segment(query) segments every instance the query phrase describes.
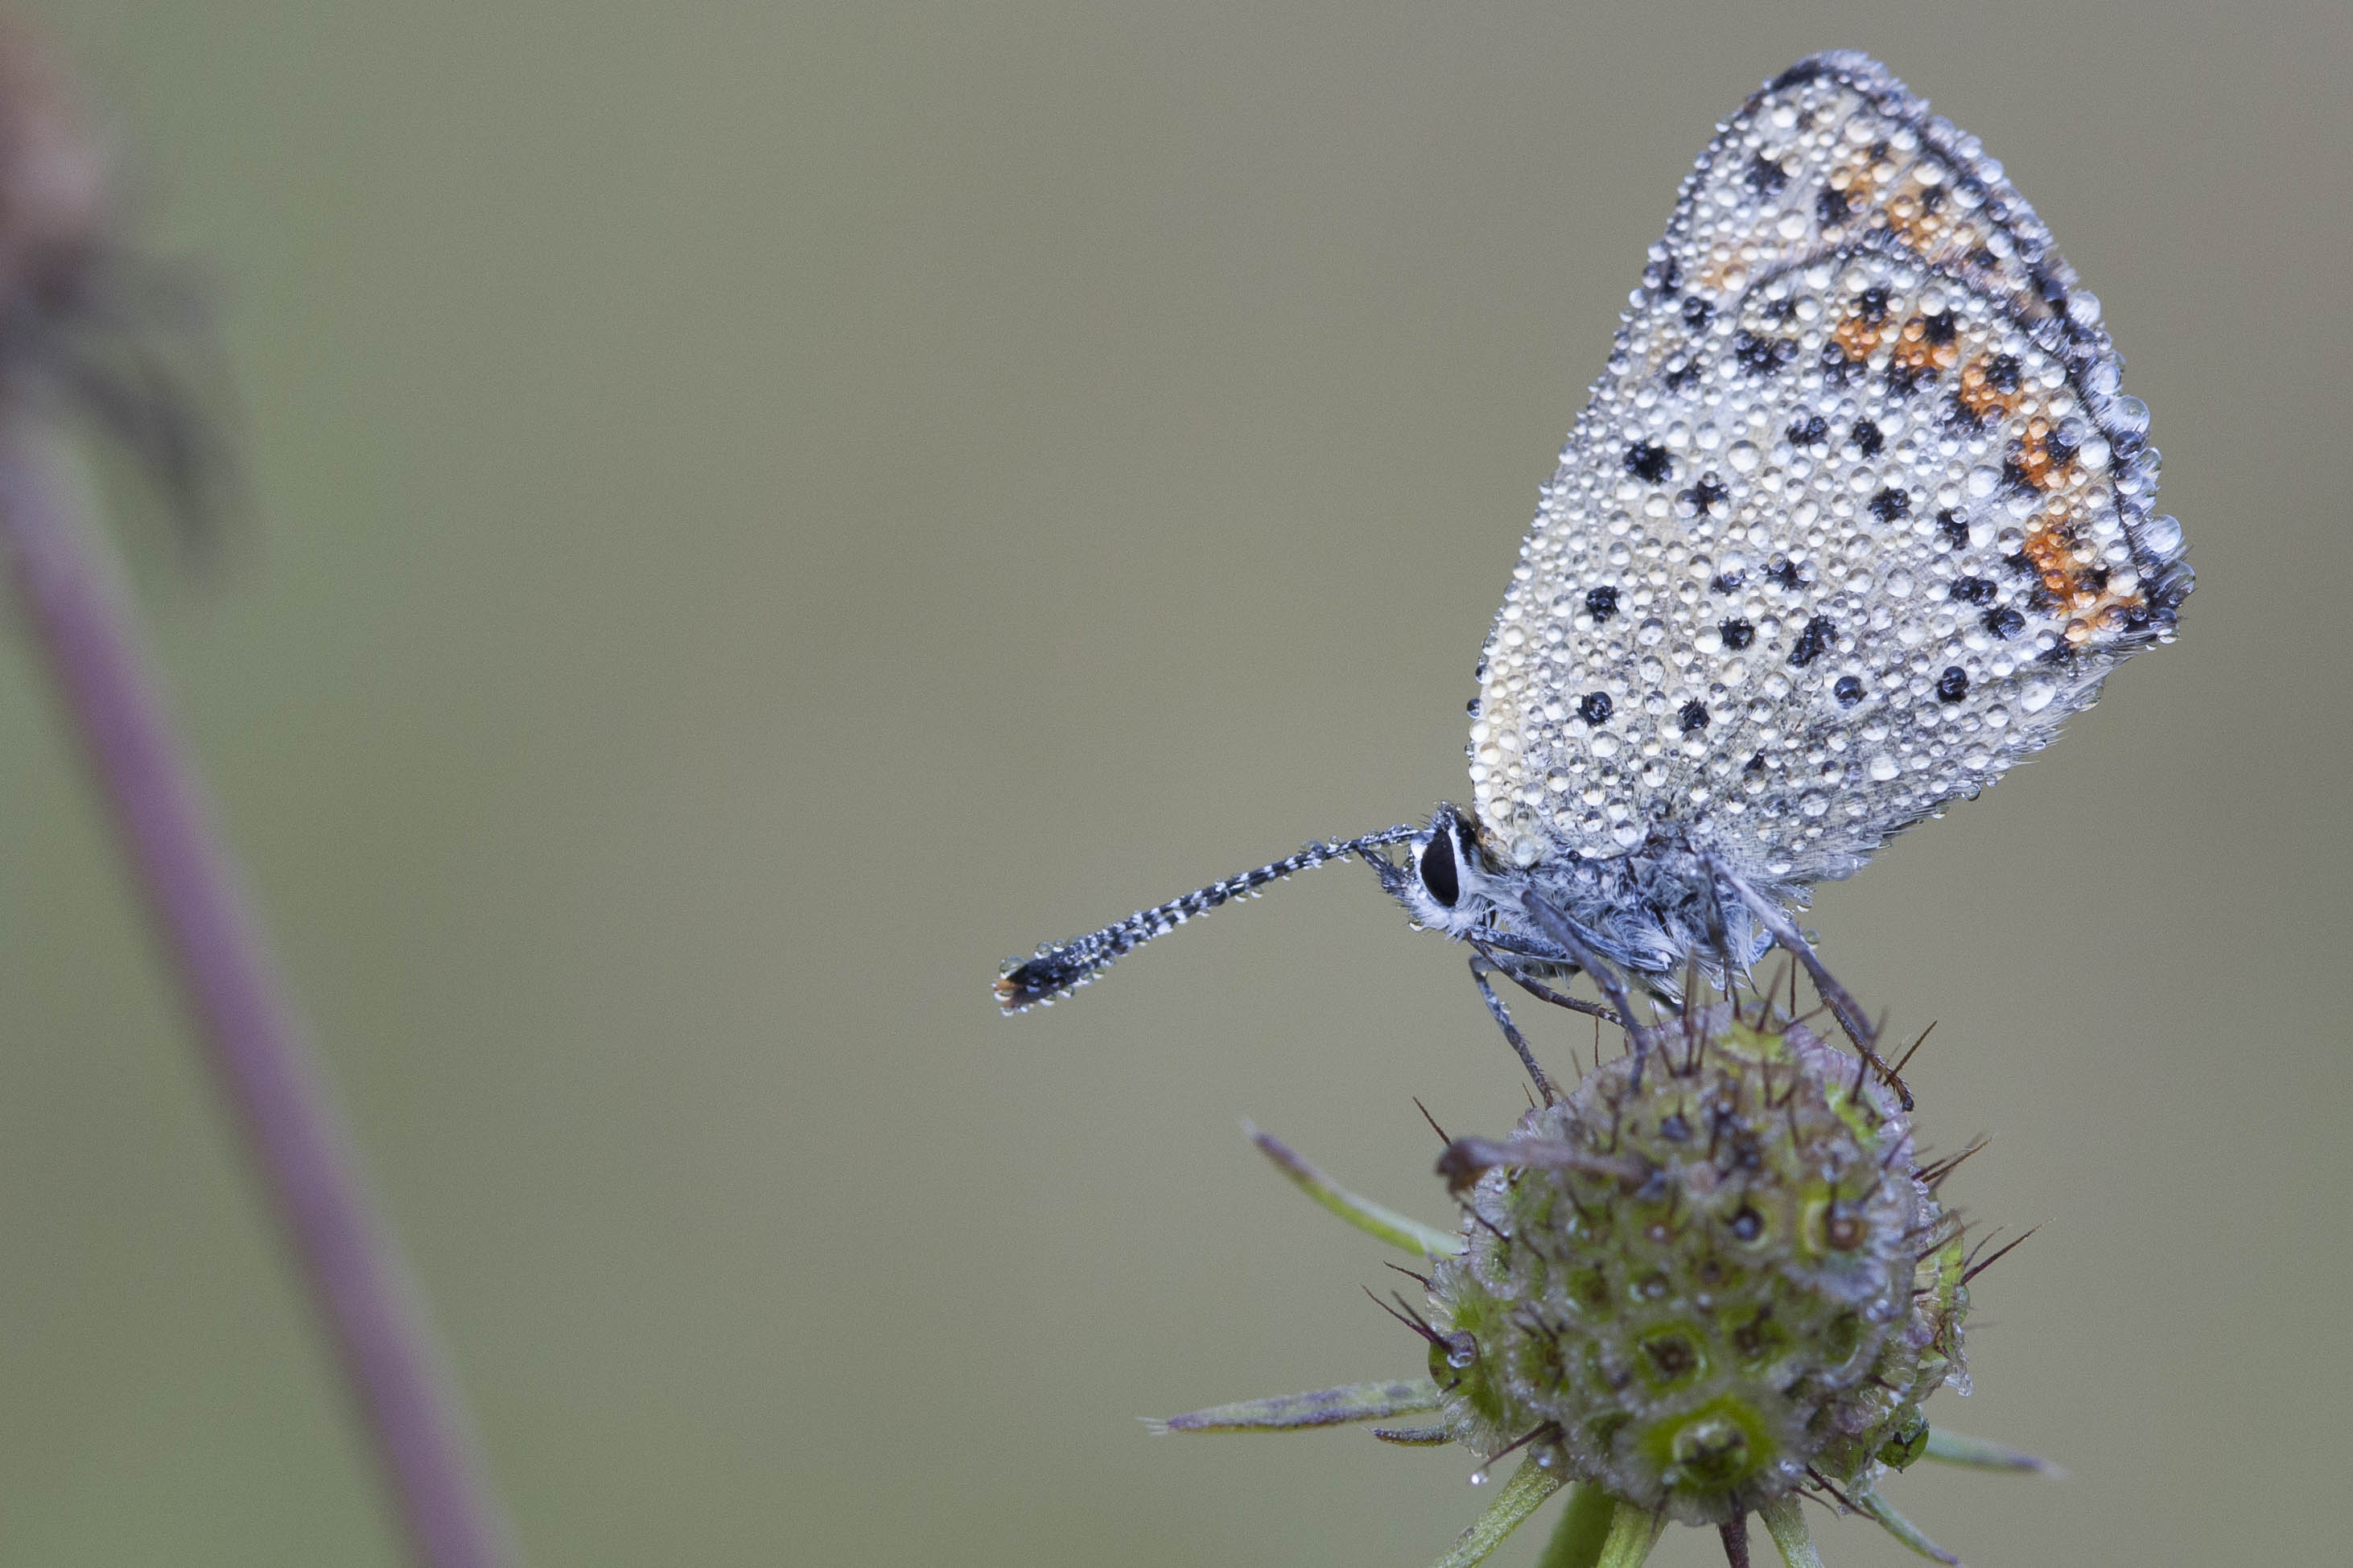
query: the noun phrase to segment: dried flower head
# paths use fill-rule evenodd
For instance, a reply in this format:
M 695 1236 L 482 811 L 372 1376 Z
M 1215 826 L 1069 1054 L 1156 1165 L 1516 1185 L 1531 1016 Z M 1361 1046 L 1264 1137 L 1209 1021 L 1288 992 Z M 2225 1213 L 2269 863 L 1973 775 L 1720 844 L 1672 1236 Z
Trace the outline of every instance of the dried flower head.
M 237 501 L 238 477 L 211 406 L 226 380 L 213 335 L 213 310 L 202 279 L 186 264 L 158 260 L 126 237 L 106 150 L 84 120 L 50 51 L 23 24 L 0 16 L 0 405 L 35 409 L 104 437 L 166 504 L 185 544 L 202 552 Z

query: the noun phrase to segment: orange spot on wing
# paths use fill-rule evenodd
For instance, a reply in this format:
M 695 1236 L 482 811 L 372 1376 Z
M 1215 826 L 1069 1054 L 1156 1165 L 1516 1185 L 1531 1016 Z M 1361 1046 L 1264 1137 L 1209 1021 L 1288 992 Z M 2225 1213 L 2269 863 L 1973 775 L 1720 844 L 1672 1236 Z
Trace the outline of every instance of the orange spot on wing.
M 2038 414 L 2030 418 L 2019 441 L 2012 460 L 2026 480 L 2038 489 L 2052 489 L 2063 484 L 2073 461 L 2072 453 L 2064 462 L 2056 461 L 2050 447 L 2051 421 Z
M 2036 574 L 2044 591 L 2055 603 L 2063 604 L 2070 595 L 2075 568 L 2073 519 L 2064 516 L 2042 520 L 2026 536 L 2022 553 Z
M 1940 374 L 1951 368 L 1957 359 L 1957 344 L 1950 339 L 1941 343 L 1929 341 L 1925 317 L 1915 317 L 1905 323 L 1898 338 L 1893 356 L 1894 364 L 1911 372 Z
M 1880 344 L 1887 326 L 1885 316 L 1874 321 L 1859 312 L 1841 321 L 1834 331 L 1833 337 L 1841 353 L 1850 360 L 1858 363 L 1868 360 Z
M 1913 184 L 1897 195 L 1886 206 L 1888 227 L 1914 249 L 1926 257 L 1936 253 L 1937 240 L 1950 226 L 1950 216 L 1942 210 L 1941 188 Z
M 1963 370 L 1957 397 L 1962 408 L 1974 418 L 1982 422 L 1997 416 L 2006 416 L 2016 405 L 2019 396 L 2014 391 L 2006 393 L 1994 386 L 1987 377 L 1992 357 L 1987 356 L 1973 362 Z
M 2064 635 L 2071 643 L 2085 643 L 2095 630 L 2122 622 L 2127 614 L 2142 607 L 2145 602 L 2139 593 L 2118 593 L 2110 584 L 2110 576 L 2084 551 L 2079 521 L 2071 511 L 2048 510 L 2027 533 L 2021 554 L 2037 575 L 2046 609 L 2068 618 Z
M 1748 274 L 1747 266 L 1736 257 L 1729 259 L 1713 260 L 1699 271 L 1696 280 L 1700 289 L 1707 293 L 1720 296 L 1737 294 L 1746 282 Z

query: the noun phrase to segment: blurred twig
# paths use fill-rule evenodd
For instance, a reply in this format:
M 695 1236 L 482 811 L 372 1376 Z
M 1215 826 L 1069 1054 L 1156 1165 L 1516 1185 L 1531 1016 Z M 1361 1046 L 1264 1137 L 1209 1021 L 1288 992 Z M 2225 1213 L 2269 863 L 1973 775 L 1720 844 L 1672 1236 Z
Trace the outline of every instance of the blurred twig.
M 69 487 L 57 482 L 22 411 L 0 406 L 0 537 L 13 585 L 88 758 L 218 1076 L 240 1110 L 257 1163 L 273 1193 L 370 1426 L 419 1558 L 438 1568 L 488 1568 L 518 1561 L 510 1526 L 489 1485 L 448 1373 L 390 1231 L 369 1196 L 348 1131 L 327 1091 L 308 1033 L 282 984 L 233 860 L 216 831 L 195 772 L 175 745 L 119 566 Z

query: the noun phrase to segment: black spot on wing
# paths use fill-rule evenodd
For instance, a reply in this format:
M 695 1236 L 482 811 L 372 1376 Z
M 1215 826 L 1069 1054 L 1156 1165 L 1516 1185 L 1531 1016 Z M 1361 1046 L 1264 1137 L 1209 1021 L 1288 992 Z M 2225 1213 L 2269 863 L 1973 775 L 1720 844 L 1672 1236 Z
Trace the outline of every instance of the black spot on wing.
M 1743 369 L 1755 375 L 1766 375 L 1777 371 L 1795 358 L 1798 348 L 1794 341 L 1769 337 L 1745 331 L 1735 340 L 1734 357 Z
M 1671 458 L 1663 447 L 1650 442 L 1636 442 L 1629 447 L 1623 459 L 1626 470 L 1647 482 L 1657 483 L 1665 481 L 1671 470 Z
M 1978 576 L 1965 575 L 1955 579 L 1948 591 L 1951 597 L 1960 602 L 1981 605 L 1990 604 L 1998 595 L 1998 586 L 1992 580 Z
M 1770 196 L 1778 193 L 1788 185 L 1790 175 L 1778 161 L 1767 158 L 1762 153 L 1756 155 L 1742 177 L 1744 184 L 1761 196 Z
M 1694 514 L 1711 514 L 1729 500 L 1729 490 L 1715 474 L 1710 472 L 1702 475 L 1692 488 L 1680 493 L 1677 499 L 1692 509 Z
M 1788 658 L 1789 664 L 1799 668 L 1809 666 L 1828 648 L 1835 631 L 1835 625 L 1829 617 L 1817 616 L 1810 619 L 1800 633 Z

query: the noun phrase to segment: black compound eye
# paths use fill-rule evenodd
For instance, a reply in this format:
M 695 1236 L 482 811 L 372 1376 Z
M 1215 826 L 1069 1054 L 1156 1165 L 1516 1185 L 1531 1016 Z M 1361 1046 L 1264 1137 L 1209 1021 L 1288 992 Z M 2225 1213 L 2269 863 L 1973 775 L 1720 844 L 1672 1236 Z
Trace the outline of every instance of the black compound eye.
M 1452 847 L 1447 835 L 1441 832 L 1433 835 L 1420 856 L 1419 871 L 1423 886 L 1436 902 L 1450 909 L 1455 906 L 1461 897 L 1461 886 Z

